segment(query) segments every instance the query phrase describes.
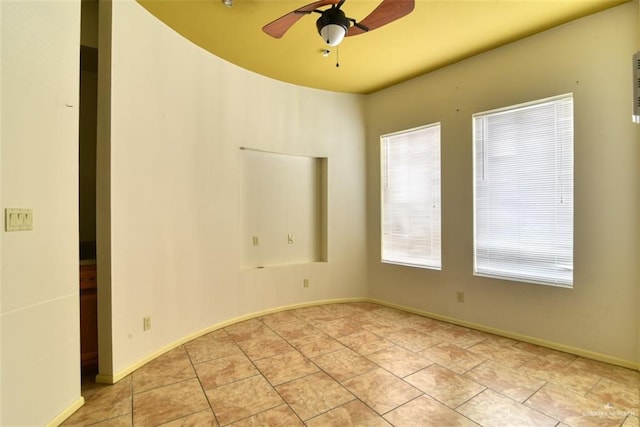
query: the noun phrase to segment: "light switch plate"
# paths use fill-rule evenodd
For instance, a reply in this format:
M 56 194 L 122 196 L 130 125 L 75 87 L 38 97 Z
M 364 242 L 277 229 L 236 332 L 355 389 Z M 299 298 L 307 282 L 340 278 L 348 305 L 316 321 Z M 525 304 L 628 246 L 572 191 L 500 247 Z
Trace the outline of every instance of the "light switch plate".
M 33 209 L 13 208 L 5 208 L 5 231 L 25 231 L 33 229 Z

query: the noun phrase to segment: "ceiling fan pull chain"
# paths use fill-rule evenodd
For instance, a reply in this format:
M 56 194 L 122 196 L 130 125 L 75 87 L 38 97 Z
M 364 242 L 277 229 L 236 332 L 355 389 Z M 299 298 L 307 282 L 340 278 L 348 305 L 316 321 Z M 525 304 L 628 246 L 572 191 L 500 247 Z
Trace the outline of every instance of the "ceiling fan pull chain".
M 336 46 L 336 68 L 339 68 L 340 64 L 339 66 L 339 46 L 340 45 Z

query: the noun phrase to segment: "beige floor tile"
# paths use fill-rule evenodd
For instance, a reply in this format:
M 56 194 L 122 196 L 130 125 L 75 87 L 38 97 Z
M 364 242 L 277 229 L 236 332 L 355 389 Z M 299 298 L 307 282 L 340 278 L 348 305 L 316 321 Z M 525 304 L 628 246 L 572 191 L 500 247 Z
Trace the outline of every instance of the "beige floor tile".
M 407 382 L 451 408 L 455 408 L 470 399 L 474 396 L 483 391 L 485 387 L 450 370 L 435 364 L 404 378 Z
M 521 349 L 516 346 L 517 342 L 512 340 L 500 338 L 489 338 L 466 349 L 482 357 L 493 360 L 510 367 L 518 367 L 531 360 L 535 356 Z
M 571 365 L 561 361 L 549 359 L 542 357 L 535 356 L 523 364 L 518 368 L 523 370 L 528 371 L 532 374 L 543 379 L 550 377 L 546 372 L 549 371 L 561 370 Z
M 374 353 L 367 355 L 368 358 L 380 366 L 391 372 L 397 376 L 403 378 L 424 368 L 434 363 L 427 358 L 409 351 L 402 347 L 394 345 L 390 347 Z
M 191 414 L 179 419 L 170 422 L 162 425 L 164 427 L 217 427 L 219 426 L 210 408 L 206 408 L 208 409 L 202 411 Z
M 457 412 L 461 413 L 482 426 L 511 427 L 554 427 L 559 421 L 544 414 L 491 390 L 486 390 L 457 408 Z
M 206 390 L 226 384 L 235 381 L 257 375 L 258 371 L 250 360 L 242 354 L 238 354 L 195 364 L 195 370 L 203 388 Z
M 297 334 L 304 335 L 305 331 L 304 332 L 305 328 L 315 329 L 317 334 L 319 331 L 311 326 L 303 320 L 296 317 L 296 318 L 289 321 L 283 321 L 268 327 L 270 329 L 281 337 L 285 339 L 294 338 Z
M 133 393 L 140 393 L 158 387 L 183 381 L 195 377 L 195 372 L 188 355 L 183 346 L 180 346 L 146 364 L 137 370 L 132 374 L 133 388 Z
M 332 320 L 336 318 L 334 314 L 324 309 L 320 306 L 313 306 L 309 307 L 305 307 L 293 310 L 293 314 L 311 324 L 315 324 L 319 322 Z
M 284 403 L 278 394 L 260 374 L 252 377 L 247 378 L 211 389 L 205 392 L 215 415 L 218 421 L 221 425 L 226 425 L 252 416 L 264 411 L 280 405 Z
M 132 427 L 133 423 L 131 414 L 130 414 L 106 420 L 100 422 L 95 424 L 91 424 L 92 427 Z
M 443 326 L 443 322 L 433 319 L 427 317 L 419 316 L 413 316 L 402 320 L 403 325 L 420 331 L 427 334 L 431 334 L 432 333 Z
M 420 352 L 421 355 L 457 373 L 461 374 L 485 362 L 485 358 L 456 345 L 448 342 L 443 342 L 443 343 L 430 347 Z
M 402 322 L 382 317 L 376 314 L 369 313 L 361 316 L 360 318 L 363 323 L 363 329 L 367 330 L 381 337 L 386 337 L 388 334 L 396 332 L 407 327 Z
M 392 308 L 388 307 L 382 307 L 380 310 L 376 311 L 376 314 L 381 317 L 393 320 L 402 322 L 413 317 L 422 317 L 407 312 Z
M 278 385 L 319 371 L 318 367 L 297 351 L 293 350 L 271 357 L 262 359 L 255 361 L 255 364 L 260 371 L 273 386 Z
M 521 370 L 504 366 L 492 361 L 488 361 L 467 372 L 464 376 L 472 380 L 504 395 L 518 402 L 523 402 L 544 385 L 545 381 L 527 374 L 526 371 Z
M 422 392 L 382 368 L 378 368 L 344 382 L 343 385 L 356 396 L 379 414 L 381 415 L 413 399 L 422 394 Z
M 317 322 L 315 326 L 333 338 L 337 338 L 359 332 L 363 330 L 361 323 L 350 317 L 342 317 L 330 320 Z
M 133 394 L 133 422 L 135 426 L 153 426 L 172 421 L 208 408 L 207 400 L 201 387 L 197 379 L 191 379 L 186 381 L 157 388 L 145 392 Z
M 65 426 L 80 426 L 93 424 L 103 420 L 110 420 L 125 415 L 131 418 L 132 410 L 132 403 L 131 396 L 132 392 L 131 377 L 129 376 L 114 385 L 108 385 L 91 383 L 83 391 L 83 395 L 85 399 L 85 405 L 77 411 L 62 424 Z
M 258 319 L 252 319 L 244 321 L 226 327 L 223 330 L 233 338 L 235 342 L 239 342 L 259 338 L 266 334 L 272 334 L 273 332 L 268 328 Z
M 292 344 L 293 344 L 295 340 L 304 340 L 309 339 L 313 337 L 328 337 L 325 333 L 311 325 L 301 320 L 297 325 L 293 326 L 289 329 L 282 329 L 277 332 L 283 338 Z
M 625 420 L 621 427 L 639 427 L 640 425 L 640 420 L 638 416 L 629 415 Z
M 281 385 L 276 387 L 276 390 L 302 420 L 307 420 L 328 411 L 354 399 L 354 396 L 346 389 L 322 371 Z
M 346 348 L 345 349 L 326 354 L 312 359 L 314 363 L 337 381 L 341 382 L 371 370 L 377 367 L 374 363 L 350 349 Z
M 304 425 L 294 412 L 290 409 L 288 405 L 284 404 L 265 411 L 231 424 L 230 427 L 276 427 L 281 426 L 292 427 Z
M 484 341 L 487 339 L 487 334 L 466 328 L 455 325 L 444 325 L 446 326 L 441 326 L 433 330 L 432 336 L 441 340 L 442 341 L 455 345 L 462 348 L 467 348 Z
M 305 321 L 294 315 L 290 312 L 286 311 L 276 313 L 261 317 L 260 320 L 270 329 L 282 336 L 282 334 L 290 331 L 294 331 L 308 325 Z
M 370 302 L 363 301 L 365 302 L 360 302 L 346 303 L 349 305 L 353 306 L 358 309 L 362 312 L 374 312 L 381 309 L 382 307 L 381 305 Z
M 384 415 L 384 418 L 396 427 L 438 426 L 455 427 L 464 427 L 477 426 L 477 424 L 425 394 L 395 409 Z
M 440 343 L 442 341 L 438 338 L 425 334 L 411 328 L 405 328 L 387 335 L 385 338 L 390 341 L 407 349 L 416 353 L 420 352 L 427 348 Z
M 580 357 L 571 363 L 571 366 L 582 371 L 593 373 L 617 382 L 640 389 L 640 372 L 626 368 Z
M 634 415 L 638 415 L 640 408 L 640 393 L 637 388 L 619 383 L 603 377 L 589 392 L 586 397 L 592 398 L 616 410 L 627 412 Z
M 511 338 L 510 338 L 492 334 L 488 333 L 485 333 L 486 337 L 486 343 L 498 345 L 505 347 L 515 347 L 520 342 L 516 340 Z
M 348 303 L 339 303 L 337 304 L 332 304 L 322 305 L 321 308 L 335 317 L 333 318 L 349 317 L 360 314 L 364 311 L 356 305 Z
M 238 342 L 239 346 L 249 358 L 253 361 L 272 356 L 293 350 L 293 347 L 286 341 L 271 331 L 269 333 L 257 338 Z
M 184 346 L 193 364 L 205 361 L 242 353 L 239 347 L 235 343 L 232 338 L 227 335 L 224 331 L 220 331 L 224 333 L 213 333 L 198 338 L 184 345 Z
M 517 342 L 516 347 L 554 364 L 567 365 L 571 363 L 578 358 L 577 356 L 567 353 L 524 342 Z
M 81 376 L 81 387 L 82 395 L 86 402 L 91 399 L 94 394 L 103 393 L 105 389 L 114 389 L 114 385 L 120 385 L 121 387 L 125 387 L 131 388 L 131 375 L 126 376 L 121 380 L 114 384 L 108 384 L 100 383 L 96 382 L 96 376 L 93 374 L 89 374 Z
M 570 365 L 561 364 L 557 362 L 551 362 L 546 359 L 540 358 L 534 358 L 521 366 L 520 369 L 530 375 L 555 384 L 572 391 L 580 395 L 585 395 L 597 384 L 601 377 L 595 374 L 574 366 Z
M 342 344 L 363 355 L 366 355 L 394 346 L 394 344 L 366 330 L 361 330 L 358 332 L 337 338 Z
M 330 337 L 323 333 L 316 335 L 309 335 L 298 338 L 290 339 L 289 342 L 293 346 L 306 357 L 311 359 L 330 353 L 337 351 L 344 350 L 346 347 L 335 339 Z
M 525 405 L 535 409 L 553 418 L 560 420 L 569 425 L 583 427 L 597 427 L 620 426 L 624 420 L 625 416 L 605 406 L 598 402 L 566 389 L 554 384 L 547 384 L 526 401 Z
M 359 400 L 353 400 L 345 404 L 315 417 L 307 421 L 306 425 L 310 427 L 344 426 L 363 427 L 390 427 L 390 424 Z

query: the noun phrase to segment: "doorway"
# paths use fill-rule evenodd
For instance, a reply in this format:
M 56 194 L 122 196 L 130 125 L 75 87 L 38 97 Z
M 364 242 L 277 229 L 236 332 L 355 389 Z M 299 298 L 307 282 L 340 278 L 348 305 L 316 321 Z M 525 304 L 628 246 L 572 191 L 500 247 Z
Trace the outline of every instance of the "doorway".
M 98 59 L 97 48 L 81 45 L 80 50 L 80 97 L 79 120 L 79 205 L 80 305 L 81 353 L 81 366 L 83 374 L 97 374 L 98 366 L 97 294 L 96 245 L 96 143 L 97 121 L 97 63 Z

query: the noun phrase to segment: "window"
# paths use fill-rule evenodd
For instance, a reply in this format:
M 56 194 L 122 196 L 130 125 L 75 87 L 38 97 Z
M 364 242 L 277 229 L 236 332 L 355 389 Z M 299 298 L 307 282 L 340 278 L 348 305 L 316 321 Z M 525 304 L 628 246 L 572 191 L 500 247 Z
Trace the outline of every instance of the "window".
M 381 156 L 382 262 L 437 269 L 441 269 L 441 225 L 440 202 L 440 123 L 387 135 L 381 136 Z
M 573 96 L 570 94 L 473 115 L 474 130 L 474 267 L 476 275 L 569 287 L 573 282 Z

